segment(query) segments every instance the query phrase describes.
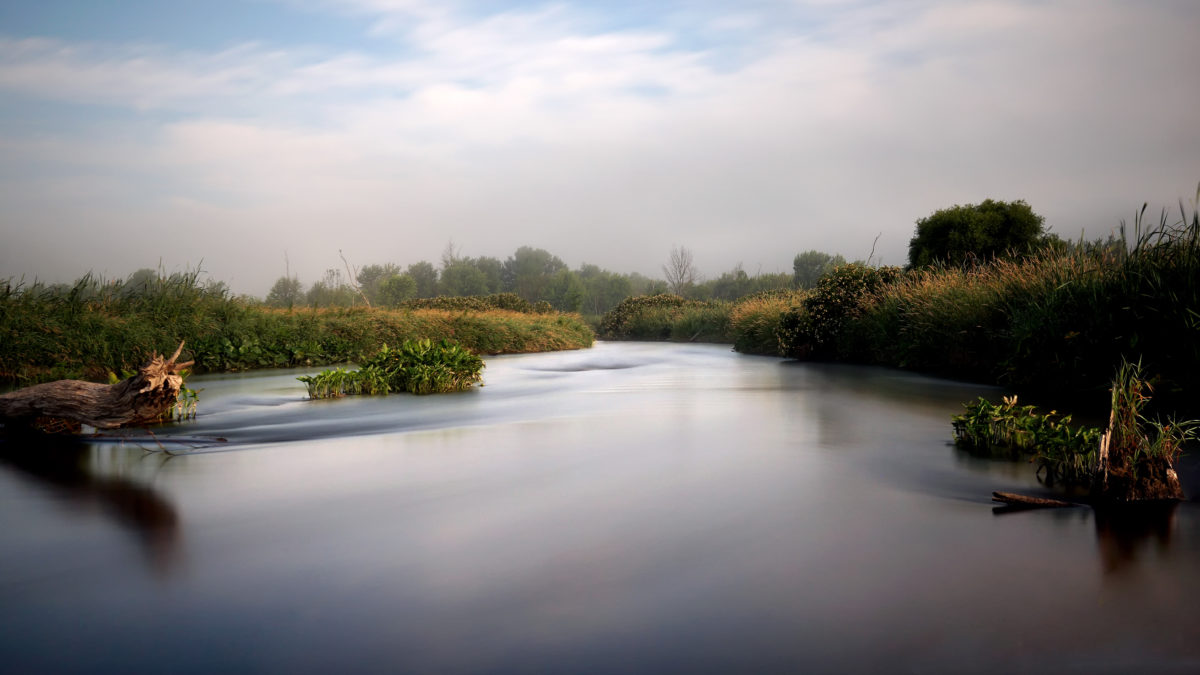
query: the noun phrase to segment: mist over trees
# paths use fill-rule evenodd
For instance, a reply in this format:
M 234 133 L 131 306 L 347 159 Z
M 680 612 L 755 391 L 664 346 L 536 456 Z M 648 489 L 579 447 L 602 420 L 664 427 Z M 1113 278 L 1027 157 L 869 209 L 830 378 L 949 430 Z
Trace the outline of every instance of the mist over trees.
M 810 250 L 799 254 L 794 258 L 792 284 L 797 288 L 804 289 L 813 288 L 820 277 L 847 262 L 843 256 L 837 254 L 833 255 L 815 250 Z
M 690 249 L 682 246 L 673 247 L 663 268 L 665 278 L 656 279 L 636 273 L 618 273 L 586 262 L 573 271 L 561 258 L 544 249 L 523 245 L 504 260 L 489 256 L 469 257 L 451 242 L 436 263 L 423 260 L 403 267 L 393 262 L 373 263 L 352 269 L 357 290 L 340 268 L 330 268 L 306 290 L 297 277 L 280 277 L 270 289 L 264 304 L 282 308 L 301 306 L 324 307 L 362 305 L 364 295 L 373 307 L 395 308 L 410 300 L 443 296 L 459 296 L 513 293 L 532 303 L 545 302 L 558 311 L 602 315 L 628 297 L 673 292 L 690 299 L 731 301 L 757 292 L 797 287 L 796 280 L 802 276 L 795 273 L 747 273 L 740 264 L 709 279 L 702 278 Z M 805 268 L 816 274 L 844 261 L 842 256 L 810 251 L 796 258 L 817 261 Z

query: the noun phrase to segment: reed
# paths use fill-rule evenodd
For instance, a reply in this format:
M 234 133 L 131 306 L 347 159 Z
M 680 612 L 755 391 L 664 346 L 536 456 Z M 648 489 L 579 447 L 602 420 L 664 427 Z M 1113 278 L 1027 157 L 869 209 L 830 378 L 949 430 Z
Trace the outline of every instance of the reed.
M 68 288 L 0 280 L 0 380 L 22 385 L 62 378 L 104 381 L 109 373 L 135 369 L 154 352 L 169 353 L 183 340 L 197 372 L 226 372 L 268 367 L 319 366 L 358 361 L 384 343 L 399 344 L 407 340 L 451 338 L 474 352 L 486 354 L 530 352 L 590 347 L 595 334 L 578 315 L 502 310 L 442 309 L 391 310 L 362 308 L 274 310 L 197 283 L 197 272 L 166 276 L 132 289 L 87 275 Z

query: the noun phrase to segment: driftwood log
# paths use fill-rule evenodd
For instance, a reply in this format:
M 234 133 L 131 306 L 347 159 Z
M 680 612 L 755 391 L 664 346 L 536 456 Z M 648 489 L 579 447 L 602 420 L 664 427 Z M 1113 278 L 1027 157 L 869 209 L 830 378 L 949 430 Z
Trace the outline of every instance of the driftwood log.
M 131 377 L 115 384 L 107 385 L 75 380 L 61 380 L 37 385 L 0 395 L 0 419 L 6 423 L 51 430 L 77 429 L 81 423 L 100 429 L 112 429 L 124 426 L 150 424 L 158 421 L 176 403 L 183 381 L 180 371 L 191 365 L 192 361 L 176 363 L 183 347 L 183 343 L 168 360 L 157 354 Z
M 1027 509 L 1036 508 L 1057 508 L 1075 506 L 1073 503 L 1060 500 L 1035 497 L 1014 493 L 994 491 L 992 496 L 993 501 L 1001 502 L 1014 509 L 1021 508 Z

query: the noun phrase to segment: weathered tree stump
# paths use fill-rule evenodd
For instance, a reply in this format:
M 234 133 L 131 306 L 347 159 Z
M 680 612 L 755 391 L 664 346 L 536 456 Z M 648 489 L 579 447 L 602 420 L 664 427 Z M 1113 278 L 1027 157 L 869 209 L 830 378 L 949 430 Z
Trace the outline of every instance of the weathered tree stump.
M 6 423 L 44 429 L 78 429 L 78 425 L 85 424 L 100 429 L 112 429 L 125 426 L 150 424 L 158 421 L 176 403 L 183 381 L 180 372 L 194 362 L 175 363 L 183 348 L 182 344 L 168 360 L 157 354 L 132 377 L 112 385 L 106 385 L 75 380 L 61 380 L 32 386 L 0 396 L 0 419 Z

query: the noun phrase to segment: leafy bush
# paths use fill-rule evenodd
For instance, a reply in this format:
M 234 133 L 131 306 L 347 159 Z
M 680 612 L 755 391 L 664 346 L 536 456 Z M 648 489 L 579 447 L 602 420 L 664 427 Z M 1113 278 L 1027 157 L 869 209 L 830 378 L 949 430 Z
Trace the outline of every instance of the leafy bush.
M 649 296 L 638 296 L 625 299 L 600 320 L 600 334 L 607 339 L 696 341 L 717 342 L 728 341 L 730 304 L 724 302 L 688 300 L 673 294 L 660 294 Z
M 803 302 L 807 294 L 803 291 L 788 291 L 767 291 L 743 298 L 734 304 L 730 316 L 730 332 L 733 337 L 735 350 L 742 353 L 769 355 L 780 355 L 781 351 L 779 334 L 783 317 L 789 310 Z
M 1043 217 L 1034 213 L 1025 201 L 1006 202 L 987 199 L 977 205 L 971 204 L 943 209 L 917 221 L 916 232 L 909 244 L 909 264 L 913 267 L 925 266 L 939 262 L 952 267 L 961 265 L 972 259 L 987 261 L 1011 252 L 1020 256 L 1029 252 L 1043 236 Z
M 780 340 L 785 355 L 799 357 L 810 356 L 826 358 L 851 353 L 846 347 L 839 349 L 838 340 L 846 323 L 860 314 L 864 305 L 878 289 L 899 279 L 903 271 L 896 267 L 872 267 L 858 262 L 836 268 L 820 278 L 811 293 L 805 297 L 802 303 L 786 312 L 780 320 Z
M 399 349 L 390 349 L 385 343 L 379 352 L 365 360 L 358 371 L 347 371 L 342 368 L 327 370 L 312 376 L 302 376 L 297 379 L 305 383 L 311 398 L 328 398 L 359 394 L 374 395 L 403 392 L 418 394 L 443 393 L 463 391 L 480 381 L 484 364 L 481 358 L 455 343 L 444 339 L 436 343 L 430 340 L 405 341 Z
M 435 309 L 451 311 L 473 311 L 478 312 L 496 309 L 524 313 L 550 313 L 553 309 L 545 309 L 537 307 L 515 293 L 499 293 L 488 295 L 456 296 L 447 296 L 409 300 L 401 303 L 400 307 L 406 309 Z

